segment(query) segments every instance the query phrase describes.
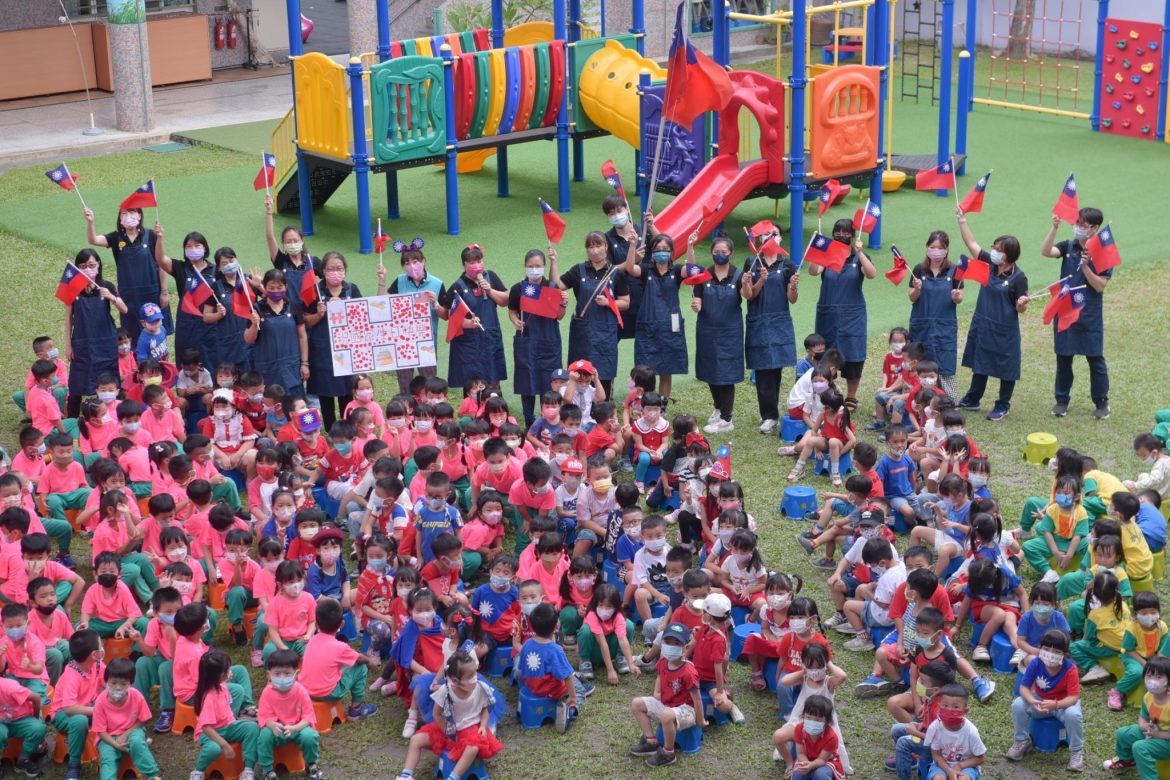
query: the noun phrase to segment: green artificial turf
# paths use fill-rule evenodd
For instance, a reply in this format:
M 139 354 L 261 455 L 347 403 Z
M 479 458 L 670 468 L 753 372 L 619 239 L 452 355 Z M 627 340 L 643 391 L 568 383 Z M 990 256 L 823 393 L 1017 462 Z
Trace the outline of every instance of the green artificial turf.
M 1092 420 L 1085 364 L 1078 361 L 1072 412 L 1059 422 L 1048 415 L 1054 364 L 1050 330 L 1041 324 L 1038 306 L 1023 316 L 1024 365 L 1011 416 L 997 425 L 971 414 L 967 428 L 992 459 L 992 488 L 1013 527 L 1023 498 L 1047 489 L 1047 471 L 1022 463 L 1023 438 L 1032 431 L 1052 431 L 1062 443 L 1096 456 L 1104 468 L 1128 479 L 1140 469 L 1128 446 L 1134 434 L 1150 429 L 1152 411 L 1166 405 L 1158 332 L 1165 314 L 1163 289 L 1170 267 L 1163 254 L 1160 198 L 1167 171 L 1165 146 L 1090 133 L 1083 123 L 983 108 L 972 115 L 971 175 L 960 185 L 964 192 L 984 170 L 994 168 L 984 213 L 970 218 L 977 237 L 986 242 L 1000 233 L 1017 233 L 1025 246 L 1021 263 L 1037 290 L 1057 276 L 1058 263 L 1038 258 L 1038 245 L 1049 224 L 1049 210 L 1069 169 L 1076 171 L 1084 204 L 1100 205 L 1114 224 L 1124 261 L 1106 295 L 1107 354 L 1112 371 L 1111 420 Z M 180 155 L 123 154 L 78 161 L 72 166 L 103 230 L 112 225 L 118 201 L 147 178 L 156 177 L 164 221 L 172 237 L 200 229 L 214 246 L 231 245 L 248 267 L 266 267 L 261 194 L 251 190 L 257 155 L 202 146 Z M 62 334 L 62 308 L 52 295 L 63 263 L 84 245 L 84 227 L 76 196 L 47 185 L 40 166 L 0 175 L 0 252 L 4 269 L 0 306 L 6 317 L 0 364 L 6 393 L 19 387 L 31 361 L 32 337 Z M 463 235 L 445 235 L 441 173 L 427 168 L 400 174 L 404 219 L 384 225 L 395 238 L 425 237 L 432 272 L 449 281 L 458 273 L 458 251 L 471 240 L 485 246 L 489 265 L 509 283 L 519 279 L 524 251 L 545 242 L 535 198 L 555 199 L 554 148 L 550 143 L 511 147 L 512 199 L 496 199 L 495 160 L 480 174 L 462 177 Z M 581 721 L 562 739 L 550 729 L 526 733 L 510 722 L 500 728 L 506 750 L 491 764 L 494 777 L 639 777 L 648 771 L 624 752 L 638 734 L 629 713 L 629 698 L 650 692 L 652 681 L 626 679 L 613 689 L 602 680 Z M 776 438 L 760 436 L 751 385 L 740 386 L 732 443 L 734 476 L 744 484 L 747 508 L 760 523 L 762 552 L 769 568 L 797 573 L 827 618 L 830 607 L 823 573 L 811 568 L 793 537 L 804 526 L 776 515 L 790 462 L 775 456 Z M 777 725 L 774 697 L 749 691 L 746 667 L 735 666 L 731 683 L 750 722 L 742 728 L 727 727 L 710 732 L 700 755 L 682 758 L 672 772 L 676 777 L 779 775 L 771 760 L 770 734 Z M 398 772 L 405 749 L 398 735 L 404 714 L 397 701 L 379 701 L 384 710 L 371 721 L 337 728 L 323 740 L 323 765 L 329 777 L 384 778 Z M 850 685 L 836 696 L 858 779 L 885 776 L 879 762 L 892 753 L 884 702 L 855 700 L 850 687 L 869 672 L 870 655 L 845 652 L 835 635 L 838 662 L 850 673 Z M 885 200 L 884 249 L 873 253 L 880 271 L 889 267 L 888 243 L 892 241 L 915 262 L 931 229 L 954 229 L 953 200 L 906 189 Z M 973 717 L 990 749 L 985 778 L 1063 777 L 1067 752 L 1031 756 L 1020 766 L 1001 759 L 1010 742 L 1010 676 L 993 675 L 1000 688 L 989 706 L 973 705 Z M 584 231 L 605 226 L 598 204 L 609 191 L 597 172 L 601 160 L 614 157 L 631 186 L 634 178 L 630 150 L 610 138 L 587 142 L 586 181 L 575 185 L 562 266 L 579 261 Z M 348 183 L 316 217 L 317 232 L 307 242 L 314 254 L 337 248 L 349 257 L 351 278 L 372 291 L 376 258 L 356 254 L 354 188 Z M 885 332 L 908 318 L 906 287 L 895 288 L 880 277 L 867 285 L 871 364 L 863 382 L 862 398 L 876 388 Z M 1088 745 L 1086 777 L 1103 777 L 1099 762 L 1113 754 L 1113 731 L 1136 718 L 1135 712 L 1109 713 L 1104 706 L 1105 686 L 1091 686 L 1084 693 Z M 894 143 L 898 152 L 926 152 L 934 148 L 932 112 L 924 106 L 898 105 Z M 153 741 L 166 778 L 184 777 L 196 753 L 189 739 L 162 735 Z M 711 406 L 705 386 L 679 379 L 671 412 L 688 411 L 705 420 Z M 811 330 L 818 282 L 806 276 L 795 312 L 797 339 Z M 773 214 L 773 203 L 752 200 L 735 211 L 728 232 Z M 20 420 L 15 405 L 0 404 L 0 443 L 12 451 Z M 384 189 L 376 176 L 372 186 L 375 214 L 385 211 Z M 969 294 L 960 311 L 963 333 L 976 296 Z M 851 216 L 859 202 L 851 199 L 829 217 Z M 395 383 L 382 376 L 377 398 L 388 399 Z M 86 544 L 79 540 L 74 555 L 88 562 Z M 440 338 L 440 373 L 446 370 L 446 349 Z M 633 350 L 623 345 L 623 377 Z M 53 766 L 45 776 L 59 779 L 63 768 Z M 826 490 L 828 481 L 814 478 L 809 484 Z M 515 690 L 501 685 L 505 696 L 514 703 Z M 232 646 L 236 662 L 248 659 Z M 256 671 L 257 692 L 265 677 Z M 432 765 L 425 757 L 420 776 Z

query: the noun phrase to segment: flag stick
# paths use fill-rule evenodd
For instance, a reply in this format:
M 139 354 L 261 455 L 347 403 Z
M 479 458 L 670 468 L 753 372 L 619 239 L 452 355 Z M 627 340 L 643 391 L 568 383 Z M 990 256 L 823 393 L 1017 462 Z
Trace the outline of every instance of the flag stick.
M 871 198 L 867 197 L 866 204 L 863 212 L 863 216 L 857 232 L 859 234 L 868 232 L 864 228 L 867 219 L 869 215 L 869 210 L 872 202 Z
M 652 212 L 652 204 L 656 189 L 658 177 L 664 138 L 663 137 L 666 118 L 666 105 L 665 100 L 667 92 L 664 86 L 662 107 L 659 118 L 654 157 L 651 170 L 652 173 L 650 187 L 648 194 L 646 212 Z M 689 3 L 683 3 L 682 34 L 683 39 L 682 44 L 685 48 L 688 44 L 687 27 L 689 23 Z M 648 227 L 644 221 L 643 228 L 643 243 L 647 242 L 648 232 Z
M 598 296 L 604 294 L 603 292 L 612 274 L 619 267 L 616 265 L 611 265 L 607 272 L 601 279 L 597 288 L 597 292 L 590 298 L 582 308 L 580 314 L 575 314 L 574 317 L 581 320 L 589 307 Z
M 961 209 L 961 205 L 957 182 L 957 167 L 953 156 L 949 158 L 952 169 L 952 176 L 954 188 L 954 195 L 957 208 Z
M 818 232 L 812 236 L 801 255 L 801 259 L 800 263 L 794 266 L 796 271 L 800 270 L 807 256 L 807 254 L 811 246 L 817 235 L 822 235 Z
M 88 208 L 81 193 L 77 184 L 68 168 L 67 164 L 63 161 L 62 165 L 65 170 L 66 175 L 72 184 L 73 188 L 77 195 L 84 209 Z
M 379 240 L 378 245 L 378 249 L 379 269 L 383 268 L 383 260 L 384 242 Z M 379 217 L 377 221 L 378 238 L 383 238 L 381 218 Z
M 458 292 L 453 295 L 468 309 L 469 315 L 475 319 L 480 330 L 486 332 L 486 330 L 479 318 L 472 312 L 472 310 Z
M 262 169 L 264 178 L 266 197 L 271 197 L 271 193 L 269 187 L 266 160 L 266 154 L 264 150 L 261 151 L 262 165 Z
M 156 221 L 161 225 L 161 220 L 160 211 L 158 205 L 158 193 L 157 186 L 153 177 L 148 180 L 152 183 L 152 188 L 154 191 L 154 197 L 156 201 L 155 210 L 156 208 Z

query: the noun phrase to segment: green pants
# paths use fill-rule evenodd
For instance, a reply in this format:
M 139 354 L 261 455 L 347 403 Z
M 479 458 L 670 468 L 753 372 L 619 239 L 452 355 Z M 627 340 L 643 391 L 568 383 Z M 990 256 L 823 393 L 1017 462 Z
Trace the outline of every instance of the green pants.
M 239 511 L 242 507 L 238 490 L 234 482 L 230 479 L 227 479 L 223 482 L 212 486 L 212 498 L 213 502 L 221 502 L 225 503 L 235 511 Z
M 340 679 L 334 690 L 329 694 L 320 698 L 325 701 L 338 701 L 343 699 L 348 692 L 352 704 L 359 704 L 363 701 L 368 677 L 368 668 L 363 662 L 356 665 L 344 668 Z
M 48 695 L 48 686 L 41 678 L 28 678 L 18 677 L 12 674 L 6 674 L 5 677 L 14 681 L 26 689 L 38 695 L 41 699 L 43 703 Z
M 469 513 L 471 509 L 471 489 L 469 477 L 465 476 L 451 483 L 456 499 L 456 503 L 463 509 L 465 513 Z
M 1079 636 L 1083 635 L 1085 622 L 1084 599 L 1080 598 L 1070 602 L 1066 609 L 1063 610 L 1070 627 L 1070 632 L 1072 636 Z
M 294 650 L 297 654 L 303 658 L 304 654 L 305 644 L 303 640 L 299 639 L 294 641 L 285 640 L 284 643 L 288 648 Z M 269 656 L 279 648 L 271 641 L 267 641 L 263 648 L 263 658 L 266 663 Z
M 578 654 L 581 661 L 590 660 L 596 668 L 605 665 L 601 654 L 598 639 L 587 625 L 582 625 L 577 634 L 578 642 Z M 609 634 L 604 636 L 610 653 L 611 661 L 615 661 L 621 653 L 621 649 L 615 634 Z M 633 638 L 635 632 L 633 621 L 627 618 L 626 623 L 626 632 L 627 638 Z
M 1033 514 L 1044 510 L 1049 503 L 1048 499 L 1041 497 L 1029 497 L 1024 503 L 1019 522 L 1020 528 L 1025 531 L 1030 531 L 1037 521 Z
M 1115 740 L 1117 756 L 1122 759 L 1136 761 L 1140 779 L 1160 777 L 1157 766 L 1159 760 L 1170 759 L 1170 740 L 1157 738 L 1147 739 L 1136 723 L 1117 729 Z
M 150 498 L 153 494 L 153 486 L 151 482 L 129 482 L 127 486 L 136 498 Z
M 145 555 L 141 553 L 134 552 L 122 556 L 121 563 L 122 572 L 121 579 L 135 594 L 144 603 L 149 601 L 154 591 L 158 586 L 158 580 L 153 566 Z
M 73 584 L 65 579 L 55 584 L 55 591 L 58 601 L 58 608 L 64 610 L 68 615 L 68 610 L 65 610 L 64 605 L 73 591 Z
M 530 535 L 522 531 L 524 521 L 519 509 L 509 503 L 504 502 L 504 513 L 511 516 L 515 534 L 515 547 L 514 552 L 518 556 L 527 548 L 530 543 L 531 539 Z
M 159 709 L 164 710 L 172 710 L 176 707 L 173 690 L 173 665 L 159 653 L 153 656 L 140 656 L 135 662 L 136 672 L 134 686 L 149 703 L 152 688 L 157 685 L 159 689 Z
M 253 632 L 252 645 L 253 648 L 262 651 L 266 645 L 268 633 L 268 629 L 264 622 L 264 618 L 265 612 L 262 610 L 258 612 L 256 625 Z
M 55 685 L 61 674 L 67 659 L 71 658 L 68 647 L 68 641 L 63 639 L 57 641 L 54 645 L 46 647 L 46 659 L 45 663 L 49 676 L 51 684 Z
M 48 494 L 45 498 L 45 504 L 50 514 L 50 517 L 68 522 L 65 515 L 65 510 L 80 510 L 84 508 L 92 489 L 87 486 L 65 493 Z
M 1120 651 L 1091 640 L 1081 639 L 1070 644 L 1069 652 L 1082 675 L 1094 666 L 1101 660 L 1121 656 Z
M 482 555 L 478 552 L 465 550 L 462 554 L 462 559 L 463 567 L 460 574 L 461 578 L 466 582 L 480 570 L 484 563 Z
M 562 633 L 566 636 L 579 634 L 578 633 L 582 626 L 584 617 L 575 605 L 567 605 L 560 611 L 559 620 Z
M 229 621 L 232 626 L 242 625 L 244 618 L 244 613 L 247 608 L 258 606 L 259 602 L 253 597 L 251 592 L 240 586 L 230 587 L 226 592 L 225 601 Z
M 58 711 L 52 720 L 52 724 L 57 732 L 66 736 L 69 756 L 68 764 L 80 764 L 83 751 L 89 732 L 90 720 L 87 716 L 78 714 L 71 715 Z
M 317 731 L 308 726 L 290 736 L 278 736 L 269 726 L 260 730 L 257 741 L 257 749 L 261 775 L 265 774 L 274 770 L 274 751 L 276 747 L 291 743 L 295 743 L 300 748 L 307 766 L 317 763 L 319 754 L 319 736 Z
M 1122 660 L 1125 671 L 1121 678 L 1119 678 L 1115 685 L 1116 689 L 1124 695 L 1129 693 L 1139 686 L 1143 684 L 1144 663 L 1140 662 L 1127 654 L 1122 656 Z
M 73 529 L 71 524 L 67 520 L 50 517 L 51 518 L 41 518 L 46 532 L 57 545 L 60 554 L 69 554 L 73 536 Z
M 247 720 L 237 720 L 226 726 L 216 730 L 221 738 L 228 743 L 241 745 L 244 768 L 252 768 L 257 760 L 257 747 L 259 728 L 255 721 Z M 203 734 L 197 740 L 200 748 L 195 768 L 198 772 L 203 772 L 222 755 L 222 750 L 220 745 Z
M 110 621 L 106 621 L 96 617 L 92 617 L 89 621 L 88 627 L 96 632 L 103 639 L 108 639 L 114 636 L 118 628 L 125 624 L 126 620 Z
M 1051 567 L 1049 561 L 1052 554 L 1050 550 L 1046 539 L 1042 537 L 1034 537 L 1023 542 L 1021 546 L 1025 558 L 1030 565 L 1041 575 L 1045 574 Z M 1070 540 L 1054 536 L 1056 547 L 1063 553 L 1068 551 Z M 1087 550 L 1087 539 L 1081 539 L 1074 554 L 1082 558 Z
M 18 739 L 22 740 L 21 758 L 27 759 L 39 748 L 46 735 L 47 728 L 45 720 L 29 716 L 12 721 L 0 721 L 0 744 L 6 744 L 9 739 Z
M 118 780 L 118 766 L 124 754 L 128 753 L 140 776 L 151 777 L 159 774 L 160 770 L 147 742 L 147 737 L 143 728 L 137 727 L 128 732 L 127 748 L 124 752 L 101 740 L 97 741 L 100 764 L 100 780 Z
M 1068 599 L 1076 598 L 1082 595 L 1088 582 L 1087 572 L 1082 570 L 1062 575 L 1056 586 L 1057 595 L 1058 601 L 1063 602 Z

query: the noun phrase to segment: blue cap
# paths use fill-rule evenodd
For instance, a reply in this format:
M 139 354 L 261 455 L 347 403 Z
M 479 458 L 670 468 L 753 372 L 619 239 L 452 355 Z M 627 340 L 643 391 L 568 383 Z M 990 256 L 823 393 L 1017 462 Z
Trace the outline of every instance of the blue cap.
M 160 307 L 155 303 L 151 302 L 147 302 L 140 307 L 139 316 L 140 320 L 148 322 L 155 322 L 162 319 L 162 313 Z
M 689 629 L 683 624 L 676 622 L 672 622 L 663 630 L 663 641 L 671 639 L 685 646 L 690 641 L 691 633 Z

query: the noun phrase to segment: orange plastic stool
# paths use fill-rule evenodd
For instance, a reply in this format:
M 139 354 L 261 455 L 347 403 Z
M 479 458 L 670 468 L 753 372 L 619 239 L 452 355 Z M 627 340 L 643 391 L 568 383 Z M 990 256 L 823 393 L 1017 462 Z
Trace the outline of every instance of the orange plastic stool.
M 176 701 L 173 724 L 172 723 L 171 734 L 183 735 L 189 728 L 193 733 L 197 726 L 197 718 L 192 705 L 186 704 L 180 701 Z
M 251 644 L 258 621 L 259 608 L 249 608 L 244 611 L 244 626 L 248 642 Z
M 53 758 L 53 762 L 59 764 L 65 763 L 69 755 L 67 738 L 65 734 L 58 732 L 56 737 Z M 99 761 L 99 756 L 93 740 L 87 737 L 81 758 L 81 763 L 87 763 Z
M 15 738 L 10 738 L 7 743 L 3 752 L 0 758 L 14 762 L 19 758 L 23 748 L 23 741 Z
M 137 503 L 140 515 L 144 518 L 150 515 L 149 504 L 151 496 L 145 496 L 137 499 Z
M 299 746 L 293 742 L 276 747 L 274 751 L 274 768 L 277 766 L 283 766 L 287 773 L 305 772 L 306 766 L 305 759 Z
M 224 780 L 238 780 L 244 769 L 241 743 L 230 743 L 235 753 L 235 759 L 227 760 L 222 754 L 205 770 L 206 778 L 212 778 L 217 774 Z
M 219 582 L 208 583 L 208 606 L 212 609 L 219 611 L 225 609 L 226 605 L 225 601 L 226 585 Z
M 133 649 L 134 644 L 134 640 L 127 638 L 118 639 L 112 637 L 105 640 L 103 644 L 106 663 L 119 659 L 128 659 Z
M 347 721 L 343 700 L 331 701 L 324 701 L 313 699 L 313 705 L 316 717 L 317 726 L 316 730 L 322 735 L 330 732 L 335 720 L 342 725 Z

